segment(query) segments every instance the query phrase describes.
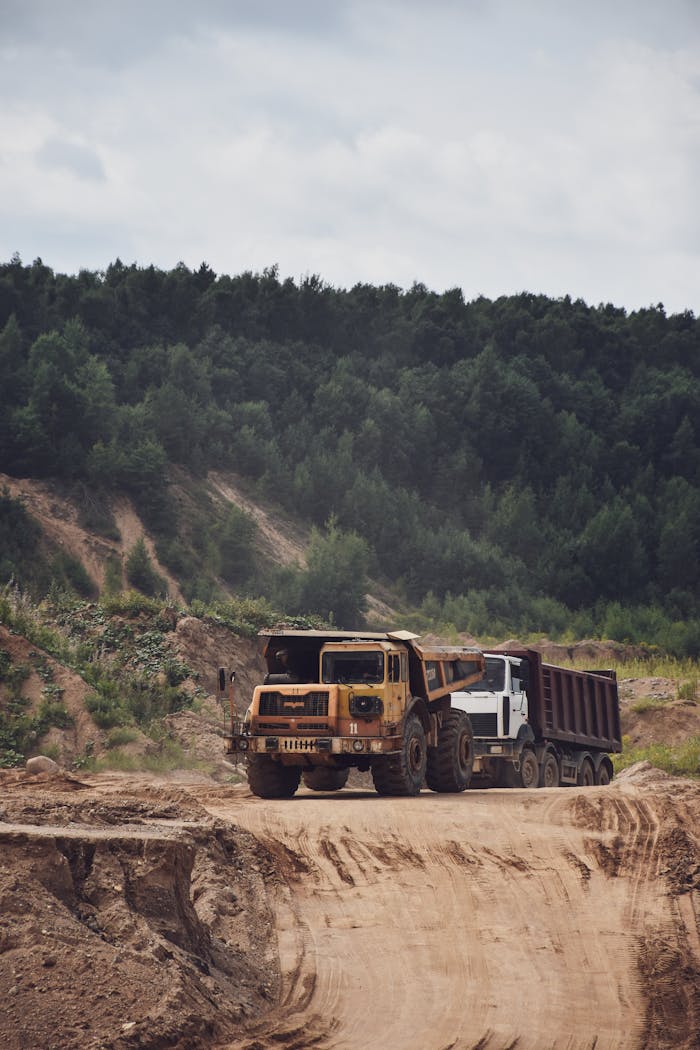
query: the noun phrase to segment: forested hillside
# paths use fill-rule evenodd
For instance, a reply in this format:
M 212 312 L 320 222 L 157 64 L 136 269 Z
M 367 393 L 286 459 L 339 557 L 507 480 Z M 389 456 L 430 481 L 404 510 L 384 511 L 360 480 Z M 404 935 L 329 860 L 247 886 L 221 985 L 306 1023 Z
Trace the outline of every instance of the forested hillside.
M 656 642 L 682 655 L 700 652 L 700 449 L 700 324 L 691 312 L 667 317 L 661 304 L 629 315 L 621 308 L 527 294 L 465 303 L 458 289 L 438 295 L 421 286 L 330 288 L 317 278 L 280 280 L 276 269 L 232 277 L 179 266 L 170 272 L 115 263 L 102 273 L 58 275 L 39 260 L 28 266 L 15 258 L 0 267 L 0 470 L 16 476 L 58 477 L 89 492 L 94 515 L 116 490 L 130 494 L 159 538 L 162 560 L 187 580 L 196 574 L 178 539 L 179 517 L 169 493 L 168 470 L 177 465 L 200 477 L 211 469 L 235 471 L 255 485 L 260 495 L 323 530 L 330 520 L 331 549 L 359 574 L 367 570 L 390 585 L 423 620 L 481 634 L 544 631 Z M 3 528 L 7 572 L 27 554 L 10 519 L 20 511 L 5 498 Z M 218 549 L 237 553 L 244 520 L 219 522 Z M 262 585 L 239 566 L 240 586 L 253 594 Z

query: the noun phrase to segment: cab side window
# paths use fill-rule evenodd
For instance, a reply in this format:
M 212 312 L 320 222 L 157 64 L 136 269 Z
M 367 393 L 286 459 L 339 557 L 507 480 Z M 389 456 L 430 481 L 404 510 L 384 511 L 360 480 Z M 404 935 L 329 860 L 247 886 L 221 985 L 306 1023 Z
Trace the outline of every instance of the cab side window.
M 389 669 L 389 682 L 398 682 L 401 680 L 400 663 L 399 654 L 395 655 L 390 655 L 388 659 Z

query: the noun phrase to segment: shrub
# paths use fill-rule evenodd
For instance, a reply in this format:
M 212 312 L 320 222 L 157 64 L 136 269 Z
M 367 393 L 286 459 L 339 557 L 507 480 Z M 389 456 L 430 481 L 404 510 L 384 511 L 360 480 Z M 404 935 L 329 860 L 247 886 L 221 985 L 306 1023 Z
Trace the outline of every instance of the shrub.
M 27 511 L 23 502 L 12 497 L 6 486 L 0 492 L 0 583 L 15 579 L 24 583 L 35 582 L 37 574 L 36 550 L 41 536 L 41 530 L 38 524 Z
M 91 597 L 95 596 L 97 589 L 94 582 L 79 559 L 65 552 L 60 552 L 55 555 L 50 564 L 51 580 L 60 586 L 72 591 L 82 597 Z
M 81 526 L 88 531 L 118 542 L 121 538 L 112 510 L 108 493 L 103 489 L 84 482 L 79 482 L 74 486 L 73 496 L 78 506 L 78 519 Z
M 253 568 L 256 525 L 252 518 L 238 507 L 230 506 L 222 522 L 212 529 L 212 540 L 218 551 L 218 573 L 229 583 L 244 584 L 249 578 Z
M 687 681 L 678 684 L 677 697 L 679 700 L 694 701 L 696 700 L 698 691 L 698 678 L 694 677 Z
M 105 564 L 104 587 L 104 594 L 109 595 L 118 594 L 122 589 L 122 563 L 121 558 L 116 555 L 111 555 L 107 560 Z
M 106 739 L 105 744 L 108 749 L 118 748 L 133 742 L 139 737 L 139 733 L 134 729 L 123 726 L 119 726 L 111 729 L 108 734 Z
M 307 558 L 308 568 L 302 575 L 300 605 L 296 611 L 315 614 L 342 628 L 352 629 L 363 621 L 366 605 L 367 574 L 370 554 L 367 543 L 357 533 L 341 531 L 334 518 L 330 519 L 324 532 L 313 530 Z
M 126 572 L 127 578 L 132 585 L 144 594 L 151 597 L 164 597 L 167 593 L 167 586 L 163 578 L 157 574 L 147 551 L 143 537 L 141 537 L 130 551 L 126 563 Z
M 2 681 L 12 664 L 12 660 L 10 654 L 5 650 L 0 649 L 0 681 Z
M 124 701 L 123 690 L 116 679 L 105 666 L 98 663 L 94 663 L 87 666 L 84 671 L 84 678 L 92 686 L 94 691 L 85 698 L 85 706 L 92 716 L 94 721 L 100 728 L 107 729 L 128 724 L 132 719 L 127 706 Z
M 142 614 L 155 617 L 161 613 L 164 607 L 163 602 L 145 595 L 134 590 L 128 590 L 120 593 L 104 595 L 100 604 L 105 613 L 110 616 L 119 615 L 134 618 Z

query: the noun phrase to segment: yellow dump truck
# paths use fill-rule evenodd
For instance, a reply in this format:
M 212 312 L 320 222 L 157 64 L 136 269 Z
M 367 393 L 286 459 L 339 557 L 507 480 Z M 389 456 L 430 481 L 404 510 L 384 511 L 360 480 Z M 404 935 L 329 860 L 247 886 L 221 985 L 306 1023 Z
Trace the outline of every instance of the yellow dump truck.
M 293 796 L 302 780 L 311 790 L 332 791 L 344 787 L 351 767 L 371 771 L 376 791 L 383 795 L 416 795 L 424 782 L 437 792 L 461 792 L 469 786 L 473 763 L 473 737 L 468 715 L 451 707 L 451 695 L 484 677 L 484 655 L 475 648 L 424 645 L 409 632 L 381 633 L 299 630 L 261 632 L 267 669 L 263 684 L 256 686 L 245 720 L 237 720 L 233 699 L 233 676 L 220 669 L 220 690 L 225 694 L 228 681 L 231 722 L 226 751 L 237 758 L 245 757 L 251 790 L 262 798 L 287 798 Z

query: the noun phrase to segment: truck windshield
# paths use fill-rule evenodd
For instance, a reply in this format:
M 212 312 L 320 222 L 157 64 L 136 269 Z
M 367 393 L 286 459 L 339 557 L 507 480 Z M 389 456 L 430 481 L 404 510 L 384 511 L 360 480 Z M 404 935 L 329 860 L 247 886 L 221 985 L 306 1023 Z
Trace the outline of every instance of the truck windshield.
M 322 682 L 327 683 L 353 683 L 357 684 L 368 683 L 376 684 L 384 680 L 384 654 L 379 652 L 356 652 L 342 651 L 324 653 L 322 659 Z
M 496 657 L 485 657 L 485 676 L 480 680 L 466 687 L 465 692 L 473 693 L 486 692 L 502 692 L 505 687 L 505 661 Z

